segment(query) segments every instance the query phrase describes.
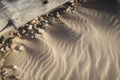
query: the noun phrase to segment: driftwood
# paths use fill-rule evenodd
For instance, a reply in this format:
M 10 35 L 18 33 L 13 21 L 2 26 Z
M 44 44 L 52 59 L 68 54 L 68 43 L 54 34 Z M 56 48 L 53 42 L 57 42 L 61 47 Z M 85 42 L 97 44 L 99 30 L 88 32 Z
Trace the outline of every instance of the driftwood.
M 9 24 L 9 26 L 13 26 L 17 28 L 22 25 L 35 18 L 38 16 L 39 16 L 46 13 L 55 8 L 58 6 L 59 6 L 68 1 L 71 1 L 69 0 L 49 0 L 47 3 L 47 0 L 4 0 L 0 1 L 0 32 L 1 30 L 0 35 L 3 34 L 2 31 L 5 32 L 5 29 L 3 28 L 7 27 L 7 24 Z M 12 27 L 9 28 L 12 29 Z M 7 30 L 8 32 L 8 29 Z

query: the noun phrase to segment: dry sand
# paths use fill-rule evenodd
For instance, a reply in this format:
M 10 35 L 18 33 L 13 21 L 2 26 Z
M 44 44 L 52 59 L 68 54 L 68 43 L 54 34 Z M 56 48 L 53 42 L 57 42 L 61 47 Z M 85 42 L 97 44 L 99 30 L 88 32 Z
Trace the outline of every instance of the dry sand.
M 77 5 L 77 11 L 63 15 L 60 19 L 56 19 L 56 20 L 47 25 L 45 30 L 42 34 L 42 36 L 37 36 L 37 39 L 19 39 L 15 42 L 14 46 L 20 47 L 21 46 L 20 50 L 14 49 L 12 53 L 6 58 L 6 65 L 10 65 L 12 64 L 18 66 L 20 75 L 20 80 L 120 80 L 120 26 L 119 13 L 117 14 L 111 13 L 111 14 L 107 12 L 98 10 L 98 11 L 94 9 L 82 7 L 79 5 Z

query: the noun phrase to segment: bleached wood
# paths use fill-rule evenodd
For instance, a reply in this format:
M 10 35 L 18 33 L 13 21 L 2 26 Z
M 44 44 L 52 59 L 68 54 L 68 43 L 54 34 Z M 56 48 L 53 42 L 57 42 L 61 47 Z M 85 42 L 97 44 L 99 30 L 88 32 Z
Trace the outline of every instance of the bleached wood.
M 35 18 L 36 17 L 46 13 L 55 8 L 58 6 L 59 6 L 68 1 L 70 0 L 47 0 L 50 2 L 47 4 L 42 4 L 44 3 L 42 2 L 46 0 L 3 0 L 0 2 L 1 3 L 0 8 L 0 31 L 7 25 L 10 20 L 12 21 L 14 26 L 18 28 L 20 26 Z

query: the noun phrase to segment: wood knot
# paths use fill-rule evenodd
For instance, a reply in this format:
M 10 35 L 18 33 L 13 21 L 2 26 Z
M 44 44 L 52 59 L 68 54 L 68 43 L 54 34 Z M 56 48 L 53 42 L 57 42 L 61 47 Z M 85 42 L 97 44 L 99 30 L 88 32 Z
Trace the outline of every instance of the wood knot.
M 48 4 L 50 2 L 48 0 L 44 0 L 43 3 L 44 4 Z

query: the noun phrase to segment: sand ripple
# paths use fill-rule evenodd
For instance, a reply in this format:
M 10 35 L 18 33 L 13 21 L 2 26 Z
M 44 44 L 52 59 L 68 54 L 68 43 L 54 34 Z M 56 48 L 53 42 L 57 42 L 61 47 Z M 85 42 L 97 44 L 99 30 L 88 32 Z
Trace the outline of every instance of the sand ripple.
M 7 63 L 5 64 L 16 64 L 21 70 L 20 76 L 21 80 L 120 80 L 120 29 L 120 25 L 118 15 L 111 14 L 97 10 L 82 7 L 78 6 L 76 12 L 72 13 L 68 13 L 66 14 L 62 17 L 61 18 L 54 21 L 49 24 L 46 29 L 42 36 L 34 40 L 24 39 L 26 40 L 20 40 L 15 44 L 19 44 L 23 46 L 24 48 L 21 53 L 15 50 L 14 50 L 12 54 L 7 58 Z

